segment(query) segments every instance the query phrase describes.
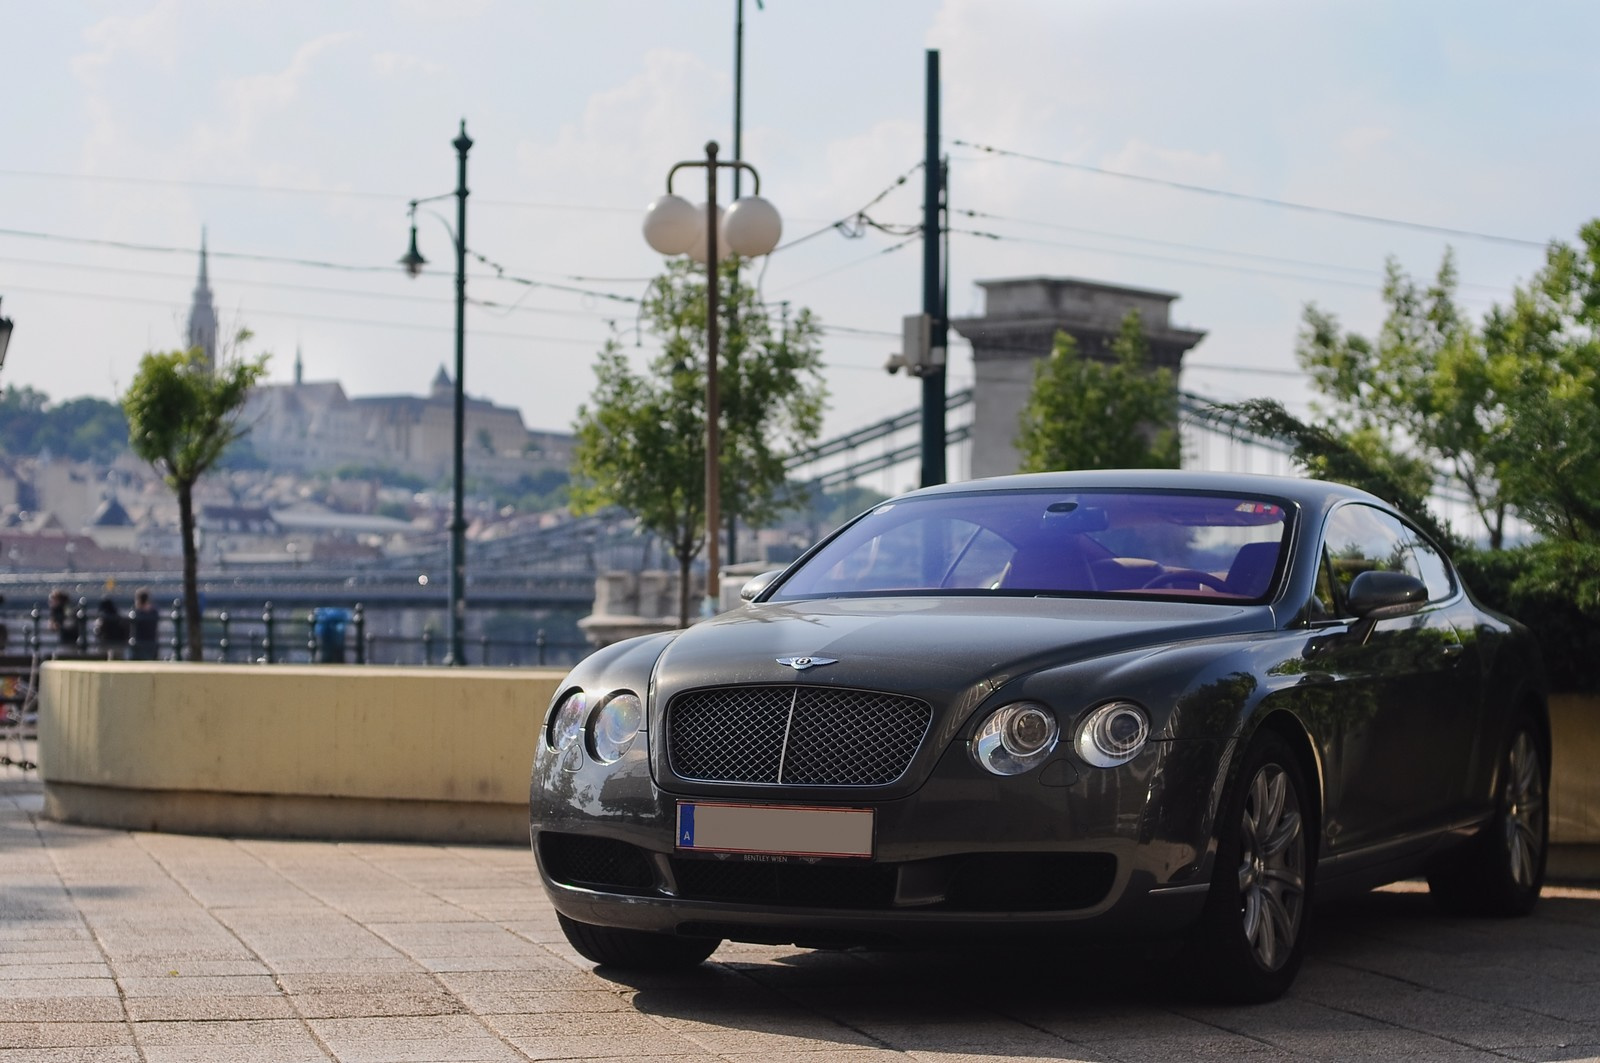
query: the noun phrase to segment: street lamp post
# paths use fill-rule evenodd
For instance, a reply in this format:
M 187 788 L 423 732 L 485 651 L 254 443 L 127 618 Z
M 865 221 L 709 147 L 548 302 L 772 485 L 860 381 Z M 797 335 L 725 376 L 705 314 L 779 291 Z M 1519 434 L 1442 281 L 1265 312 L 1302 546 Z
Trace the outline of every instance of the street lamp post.
M 6 353 L 13 330 L 13 322 L 0 314 L 0 368 L 3 368 Z
M 718 538 L 720 530 L 720 396 L 718 380 L 719 336 L 717 267 L 720 235 L 729 250 L 743 257 L 758 257 L 774 250 L 781 235 L 781 220 L 776 209 L 760 196 L 760 177 L 754 167 L 740 160 L 718 161 L 719 144 L 712 140 L 705 145 L 706 159 L 676 163 L 667 173 L 667 193 L 650 203 L 642 228 L 648 245 L 665 256 L 695 252 L 703 236 L 707 277 L 707 334 L 705 482 L 707 581 L 701 616 L 713 615 L 720 597 L 720 559 Z M 717 206 L 717 170 L 749 171 L 754 181 L 755 195 L 736 199 L 723 216 Z M 680 169 L 704 167 L 707 180 L 707 201 L 701 209 L 672 193 L 672 179 Z
M 426 263 L 417 246 L 416 209 L 421 204 L 454 196 L 458 202 L 455 228 L 444 222 L 456 252 L 455 303 L 455 355 L 453 429 L 453 493 L 449 543 L 448 614 L 447 631 L 449 647 L 445 663 L 464 666 L 465 588 L 464 442 L 465 397 L 464 390 L 464 344 L 466 289 L 466 204 L 468 193 L 466 182 L 467 155 L 474 142 L 466 135 L 464 118 L 458 136 L 452 142 L 458 157 L 458 184 L 454 192 L 410 201 L 411 237 L 409 249 L 399 261 L 411 276 L 416 277 Z

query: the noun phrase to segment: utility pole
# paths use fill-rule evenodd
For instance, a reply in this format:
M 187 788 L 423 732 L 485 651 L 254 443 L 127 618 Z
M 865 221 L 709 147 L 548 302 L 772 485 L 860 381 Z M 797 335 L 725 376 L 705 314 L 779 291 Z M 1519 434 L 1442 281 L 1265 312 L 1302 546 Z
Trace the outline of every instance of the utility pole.
M 922 376 L 921 487 L 935 486 L 946 482 L 946 351 L 948 331 L 948 311 L 943 258 L 945 171 L 940 152 L 939 51 L 930 48 L 926 54 L 926 119 L 922 239 L 923 259 L 923 311 L 929 318 L 929 358 Z

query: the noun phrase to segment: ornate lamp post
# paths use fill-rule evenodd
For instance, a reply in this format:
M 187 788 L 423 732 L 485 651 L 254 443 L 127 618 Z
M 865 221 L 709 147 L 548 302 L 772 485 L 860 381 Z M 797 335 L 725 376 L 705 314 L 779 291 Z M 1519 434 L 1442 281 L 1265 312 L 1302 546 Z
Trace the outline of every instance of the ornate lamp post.
M 454 192 L 410 201 L 411 235 L 409 250 L 399 261 L 410 276 L 416 277 L 426 263 L 417 246 L 416 209 L 421 204 L 454 196 L 457 201 L 457 219 L 454 229 L 441 217 L 456 250 L 455 307 L 455 355 L 453 433 L 453 501 L 449 545 L 448 613 L 447 631 L 449 646 L 445 664 L 464 665 L 465 587 L 464 446 L 464 326 L 466 278 L 466 169 L 468 152 L 474 142 L 466 135 L 464 118 L 458 136 L 452 142 L 458 157 L 458 185 Z
M 703 239 L 707 274 L 707 339 L 705 485 L 707 581 L 701 616 L 713 615 L 720 597 L 719 548 L 720 498 L 718 350 L 719 338 L 717 264 L 721 245 L 742 257 L 758 257 L 772 252 L 781 236 L 781 219 L 775 207 L 760 197 L 760 177 L 754 167 L 739 160 L 719 161 L 716 141 L 706 143 L 706 159 L 674 164 L 667 177 L 667 193 L 650 203 L 643 224 L 644 238 L 653 249 L 665 255 L 689 253 L 699 257 L 699 243 Z M 749 171 L 754 180 L 756 194 L 736 199 L 724 214 L 717 205 L 717 170 Z M 707 176 L 707 201 L 699 209 L 672 192 L 672 179 L 680 169 L 702 167 Z

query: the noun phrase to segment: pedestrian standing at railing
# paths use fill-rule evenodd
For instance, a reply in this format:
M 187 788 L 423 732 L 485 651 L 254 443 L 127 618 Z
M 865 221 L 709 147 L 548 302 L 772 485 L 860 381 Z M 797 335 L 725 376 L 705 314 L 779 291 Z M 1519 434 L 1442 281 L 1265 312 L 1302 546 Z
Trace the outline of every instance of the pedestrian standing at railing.
M 49 628 L 56 633 L 61 647 L 76 646 L 79 639 L 79 622 L 75 611 L 71 606 L 70 598 L 64 590 L 58 589 L 52 591 L 49 597 Z
M 148 588 L 140 588 L 135 592 L 134 607 L 131 616 L 132 631 L 131 648 L 131 659 L 145 661 L 156 660 L 158 656 L 158 635 L 159 611 L 153 606 Z
M 100 600 L 96 619 L 93 628 L 99 650 L 108 660 L 122 660 L 127 654 L 129 638 L 129 621 L 119 611 L 113 598 L 107 595 Z

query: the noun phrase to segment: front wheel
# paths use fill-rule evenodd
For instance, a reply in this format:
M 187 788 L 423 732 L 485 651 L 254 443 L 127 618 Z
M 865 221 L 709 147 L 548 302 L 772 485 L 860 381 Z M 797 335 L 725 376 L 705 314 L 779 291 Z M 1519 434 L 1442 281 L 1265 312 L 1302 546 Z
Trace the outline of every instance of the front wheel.
M 559 924 L 568 941 L 577 952 L 594 963 L 626 970 L 659 971 L 688 968 L 698 965 L 708 958 L 721 943 L 719 939 L 674 936 L 620 928 L 605 927 L 579 922 L 557 912 Z
M 1527 716 L 1518 721 L 1501 759 L 1495 815 L 1478 837 L 1427 875 L 1431 894 L 1446 913 L 1508 917 L 1528 914 L 1541 894 L 1548 846 L 1548 805 L 1545 767 L 1547 763 L 1541 733 Z
M 1302 769 L 1287 742 L 1274 733 L 1260 733 L 1247 748 L 1238 786 L 1226 804 L 1219 825 L 1216 869 L 1206 907 L 1188 946 L 1191 970 L 1196 979 L 1195 990 L 1206 998 L 1233 1003 L 1265 1002 L 1279 997 L 1294 980 L 1303 957 L 1309 919 L 1315 819 Z

